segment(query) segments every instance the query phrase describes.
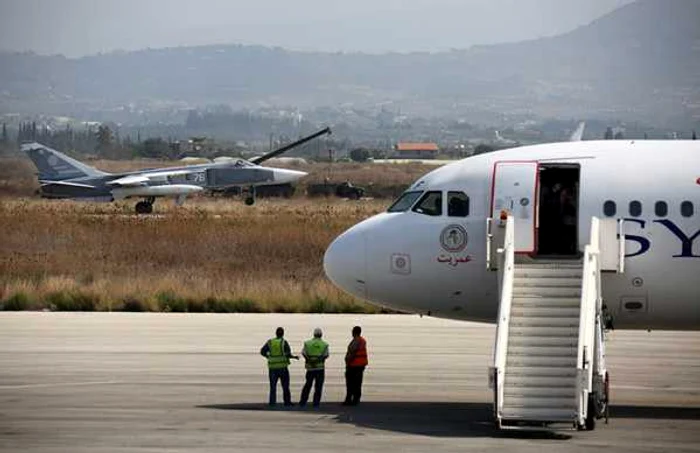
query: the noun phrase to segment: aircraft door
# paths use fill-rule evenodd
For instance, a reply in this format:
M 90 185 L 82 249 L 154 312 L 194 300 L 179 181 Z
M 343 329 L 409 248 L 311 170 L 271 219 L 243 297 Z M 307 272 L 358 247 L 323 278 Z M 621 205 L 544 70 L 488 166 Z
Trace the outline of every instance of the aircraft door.
M 536 246 L 536 229 L 537 225 L 536 206 L 538 186 L 538 162 L 499 162 L 495 164 L 492 186 L 491 217 L 497 220 L 503 215 L 513 215 L 515 222 L 515 253 L 534 253 Z

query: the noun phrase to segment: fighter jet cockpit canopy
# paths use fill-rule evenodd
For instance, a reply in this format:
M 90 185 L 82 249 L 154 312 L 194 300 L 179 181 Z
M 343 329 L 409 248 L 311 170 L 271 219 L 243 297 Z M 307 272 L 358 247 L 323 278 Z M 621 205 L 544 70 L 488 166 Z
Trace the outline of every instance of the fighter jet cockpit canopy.
M 251 167 L 256 165 L 248 161 L 243 159 L 237 159 L 233 162 L 233 166 L 237 168 Z

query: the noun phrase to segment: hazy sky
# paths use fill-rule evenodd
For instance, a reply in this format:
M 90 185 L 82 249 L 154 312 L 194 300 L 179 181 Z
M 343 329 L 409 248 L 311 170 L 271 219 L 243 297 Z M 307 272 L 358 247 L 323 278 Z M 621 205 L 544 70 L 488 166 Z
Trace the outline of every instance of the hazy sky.
M 258 44 L 305 50 L 381 52 L 386 51 L 433 51 L 468 47 L 472 45 L 520 40 L 558 34 L 571 30 L 633 0 L 246 0 L 0 0 L 0 50 L 32 50 L 39 53 L 77 56 L 119 49 L 125 50 L 220 43 Z

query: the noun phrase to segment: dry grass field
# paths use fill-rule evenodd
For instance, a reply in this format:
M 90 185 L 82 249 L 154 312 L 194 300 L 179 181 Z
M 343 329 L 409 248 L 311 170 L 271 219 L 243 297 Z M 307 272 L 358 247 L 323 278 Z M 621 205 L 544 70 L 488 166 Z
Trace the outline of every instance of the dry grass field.
M 132 213 L 134 201 L 101 204 L 58 200 L 42 200 L 35 193 L 37 186 L 31 163 L 23 159 L 0 159 L 0 304 L 5 309 L 180 311 L 369 312 L 377 310 L 337 290 L 326 278 L 322 269 L 322 258 L 327 245 L 342 231 L 357 222 L 385 209 L 391 199 L 351 201 L 336 199 L 308 199 L 300 195 L 290 200 L 266 199 L 249 208 L 236 200 L 198 196 L 179 208 L 169 199 L 157 200 L 155 216 L 137 216 Z M 405 186 L 428 170 L 418 166 L 394 165 L 381 166 L 345 164 L 332 168 L 334 178 L 344 178 L 360 184 L 375 182 Z M 141 162 L 96 162 L 97 168 L 116 171 L 163 165 Z M 308 168 L 310 181 L 322 180 L 328 165 L 314 164 Z
M 367 311 L 368 307 L 338 291 L 323 275 L 322 258 L 325 248 L 336 235 L 354 223 L 384 209 L 385 201 L 261 201 L 252 208 L 230 200 L 200 200 L 181 207 L 165 202 L 158 206 L 160 214 L 140 217 L 133 214 L 131 203 L 92 204 L 67 201 L 15 200 L 5 198 L 0 200 L 0 298 L 6 308 L 110 310 L 234 311 Z

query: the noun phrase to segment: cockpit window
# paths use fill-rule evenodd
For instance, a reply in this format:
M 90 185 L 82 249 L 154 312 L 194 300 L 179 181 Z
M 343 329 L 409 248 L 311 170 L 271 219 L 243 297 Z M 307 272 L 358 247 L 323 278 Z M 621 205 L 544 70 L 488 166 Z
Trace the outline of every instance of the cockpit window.
M 237 167 L 249 167 L 254 165 L 252 163 L 242 159 L 237 159 L 235 162 L 234 166 Z
M 420 196 L 424 191 L 412 191 L 410 192 L 405 192 L 388 208 L 388 212 L 403 212 L 408 210 Z
M 425 193 L 421 199 L 416 205 L 413 209 L 414 212 L 431 216 L 442 216 L 442 191 L 431 191 L 426 193 Z
M 465 193 L 456 191 L 449 191 L 448 194 L 448 201 L 447 206 L 448 212 L 448 216 L 453 217 L 467 217 L 469 214 L 469 197 Z

